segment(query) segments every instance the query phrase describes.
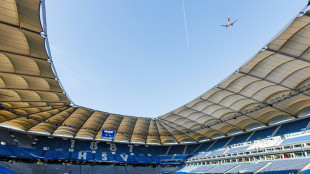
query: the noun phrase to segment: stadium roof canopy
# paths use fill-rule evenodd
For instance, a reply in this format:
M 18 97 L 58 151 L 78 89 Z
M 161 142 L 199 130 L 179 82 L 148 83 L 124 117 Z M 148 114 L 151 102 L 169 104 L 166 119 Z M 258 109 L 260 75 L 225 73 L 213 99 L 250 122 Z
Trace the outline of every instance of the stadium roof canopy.
M 167 114 L 154 119 L 148 118 L 127 116 L 97 111 L 73 105 L 62 89 L 51 63 L 52 62 L 46 51 L 47 36 L 41 25 L 40 16 L 40 9 L 44 1 L 36 0 L 1 0 L 0 5 L 0 125 L 2 127 L 33 133 L 58 136 L 101 140 L 101 129 L 116 130 L 115 141 L 122 142 L 158 144 L 193 143 L 246 131 L 260 127 L 271 125 L 277 122 L 304 116 L 304 112 L 310 105 L 310 95 L 308 91 L 310 87 L 310 13 L 302 14 L 298 17 L 279 35 L 253 58 L 218 85 L 187 104 Z

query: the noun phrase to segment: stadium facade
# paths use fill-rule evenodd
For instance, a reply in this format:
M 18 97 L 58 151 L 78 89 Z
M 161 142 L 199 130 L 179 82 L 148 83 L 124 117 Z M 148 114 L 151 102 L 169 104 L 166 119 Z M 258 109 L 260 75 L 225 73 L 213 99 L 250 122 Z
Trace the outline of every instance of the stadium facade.
M 49 48 L 46 21 L 44 0 L 1 0 L 0 5 L 0 130 L 1 137 L 0 156 L 3 161 L 0 165 L 14 171 L 19 166 L 28 166 L 30 173 L 47 173 L 46 165 L 43 172 L 34 164 L 25 163 L 31 161 L 69 163 L 82 163 L 123 165 L 177 166 L 173 168 L 151 169 L 153 173 L 166 172 L 175 172 L 179 166 L 186 165 L 176 173 L 263 173 L 274 172 L 281 173 L 307 172 L 310 161 L 310 138 L 309 132 L 310 88 L 310 13 L 302 11 L 280 34 L 256 55 L 222 82 L 192 101 L 177 109 L 156 118 L 128 116 L 98 111 L 75 105 L 66 94 L 59 81 Z M 86 173 L 102 173 L 112 166 L 84 166 L 76 169 L 80 173 L 84 167 Z M 141 167 L 133 169 L 125 166 L 126 173 L 139 173 L 149 169 Z M 115 132 L 112 139 L 103 136 L 103 130 Z M 124 173 L 122 166 L 113 168 L 114 173 Z M 14 165 L 5 161 L 18 160 Z M 16 171 L 22 173 L 27 171 Z

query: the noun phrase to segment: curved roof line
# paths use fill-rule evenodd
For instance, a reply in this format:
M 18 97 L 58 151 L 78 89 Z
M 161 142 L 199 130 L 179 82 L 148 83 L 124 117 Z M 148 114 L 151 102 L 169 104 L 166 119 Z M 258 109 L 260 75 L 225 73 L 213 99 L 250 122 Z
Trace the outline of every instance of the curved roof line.
M 218 133 L 228 136 L 229 132 L 237 128 L 246 132 L 253 128 L 250 123 L 271 124 L 266 117 L 274 117 L 274 114 L 293 117 L 297 118 L 302 111 L 310 106 L 310 68 L 305 68 L 310 66 L 310 38 L 306 37 L 310 34 L 310 21 L 309 12 L 298 15 L 265 47 L 238 69 L 217 85 L 190 102 L 164 115 L 154 118 L 128 116 L 99 111 L 75 105 L 69 97 L 61 84 L 54 66 L 48 42 L 45 7 L 45 0 L 34 0 L 30 1 L 16 1 L 12 3 L 5 1 L 0 1 L 0 7 L 5 6 L 5 10 L 0 16 L 0 34 L 4 37 L 0 37 L 0 99 L 0 126 L 25 132 L 56 136 L 106 141 L 101 136 L 101 130 L 107 129 L 116 131 L 115 142 L 122 142 L 146 144 L 166 144 L 177 143 L 181 144 L 205 141 L 217 137 Z M 42 11 L 42 22 L 40 18 L 40 7 Z

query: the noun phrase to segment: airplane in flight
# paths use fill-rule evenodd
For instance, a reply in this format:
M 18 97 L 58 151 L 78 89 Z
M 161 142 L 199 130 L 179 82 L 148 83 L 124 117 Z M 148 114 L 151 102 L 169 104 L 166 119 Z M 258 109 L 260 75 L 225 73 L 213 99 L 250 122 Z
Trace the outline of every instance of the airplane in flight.
M 230 17 L 228 17 L 227 23 L 228 21 L 227 25 L 220 25 L 229 29 L 233 26 L 233 24 L 239 19 L 237 19 L 233 22 L 231 24 L 230 19 Z

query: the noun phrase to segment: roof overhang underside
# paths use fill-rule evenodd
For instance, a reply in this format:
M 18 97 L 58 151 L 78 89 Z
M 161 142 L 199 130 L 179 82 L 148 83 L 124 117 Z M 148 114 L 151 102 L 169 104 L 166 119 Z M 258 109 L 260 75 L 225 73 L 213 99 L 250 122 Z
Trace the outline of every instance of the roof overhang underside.
M 120 115 L 97 111 L 81 107 L 70 106 L 71 102 L 60 86 L 59 82 L 52 69 L 50 60 L 45 48 L 45 39 L 42 33 L 40 17 L 40 0 L 6 0 L 0 2 L 0 100 L 1 104 L 0 113 L 0 126 L 25 132 L 66 137 L 101 140 L 101 133 L 102 129 L 116 130 L 115 142 L 159 144 L 193 143 L 231 134 L 238 132 L 245 132 L 257 127 L 268 126 L 277 120 L 292 119 L 302 116 L 304 112 L 310 105 L 310 95 L 307 91 L 310 86 L 310 18 L 308 13 L 298 17 L 275 39 L 270 43 L 253 58 L 222 82 L 196 99 L 173 111 L 156 119 Z

